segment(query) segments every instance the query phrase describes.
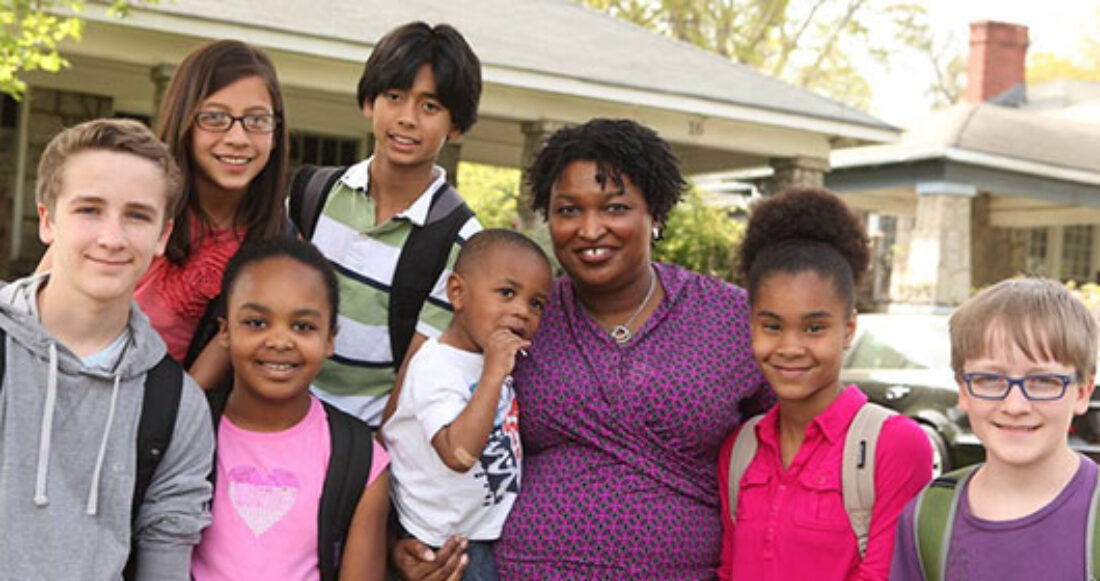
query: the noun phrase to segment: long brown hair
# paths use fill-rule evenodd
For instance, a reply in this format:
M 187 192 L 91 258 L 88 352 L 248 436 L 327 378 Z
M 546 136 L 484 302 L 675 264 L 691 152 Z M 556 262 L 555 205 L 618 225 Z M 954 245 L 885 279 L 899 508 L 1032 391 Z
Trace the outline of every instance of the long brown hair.
M 173 76 L 161 103 L 155 133 L 171 150 L 182 172 L 185 200 L 175 218 L 175 226 L 167 244 L 166 258 L 176 264 L 183 264 L 191 254 L 192 247 L 190 219 L 192 215 L 201 221 L 200 237 L 213 227 L 209 219 L 202 210 L 194 187 L 196 167 L 192 158 L 191 143 L 195 115 L 202 102 L 212 94 L 241 79 L 254 76 L 262 79 L 269 93 L 278 123 L 273 136 L 274 149 L 265 167 L 249 184 L 248 190 L 235 211 L 234 224 L 244 228 L 246 240 L 269 238 L 282 235 L 286 227 L 284 204 L 289 163 L 289 137 L 284 118 L 284 103 L 274 66 L 268 56 L 258 48 L 236 40 L 218 40 L 206 44 L 192 52 L 184 59 Z

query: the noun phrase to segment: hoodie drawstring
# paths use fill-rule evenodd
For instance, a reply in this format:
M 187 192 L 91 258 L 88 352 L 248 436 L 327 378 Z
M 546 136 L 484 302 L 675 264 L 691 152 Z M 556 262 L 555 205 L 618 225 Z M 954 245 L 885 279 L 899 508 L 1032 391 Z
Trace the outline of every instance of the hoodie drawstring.
M 47 376 L 47 388 L 40 433 L 34 501 L 35 505 L 40 507 L 48 505 L 48 498 L 46 492 L 46 484 L 49 454 L 51 442 L 53 417 L 56 405 L 58 364 L 57 348 L 55 343 L 49 343 L 49 364 Z
M 121 376 L 117 373 L 114 378 L 113 389 L 110 401 L 107 419 L 105 424 L 88 494 L 86 513 L 88 515 L 96 515 L 98 506 L 99 486 L 100 477 L 104 461 L 109 436 L 116 408 L 117 397 L 119 392 L 120 382 Z

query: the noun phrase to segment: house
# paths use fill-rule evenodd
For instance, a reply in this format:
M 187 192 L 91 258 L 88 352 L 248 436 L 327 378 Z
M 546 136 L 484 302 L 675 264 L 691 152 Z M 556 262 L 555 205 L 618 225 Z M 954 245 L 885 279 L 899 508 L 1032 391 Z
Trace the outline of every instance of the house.
M 31 269 L 40 253 L 33 199 L 34 167 L 44 144 L 61 128 L 93 117 L 119 115 L 151 121 L 174 67 L 187 53 L 208 39 L 237 38 L 264 48 L 276 64 L 285 93 L 294 163 L 349 163 L 366 155 L 370 148 L 368 127 L 356 105 L 353 89 L 372 46 L 389 28 L 410 21 L 448 22 L 461 30 L 482 59 L 484 86 L 479 122 L 459 141 L 448 146 L 441 160 L 452 177 L 458 159 L 522 168 L 542 139 L 558 127 L 598 116 L 629 117 L 650 125 L 673 144 L 689 174 L 771 164 L 777 183 L 822 183 L 833 142 L 865 144 L 895 140 L 899 131 L 873 117 L 763 75 L 725 59 L 564 0 L 471 0 L 382 2 L 375 0 L 333 0 L 319 4 L 294 0 L 176 0 L 136 8 L 123 21 L 108 16 L 102 3 L 88 4 L 83 42 L 66 44 L 63 51 L 73 66 L 57 74 L 29 74 L 30 91 L 21 102 L 0 102 L 0 216 L 0 276 L 7 278 Z
M 842 195 L 852 206 L 871 213 L 882 239 L 876 297 L 890 311 L 947 311 L 970 296 L 973 290 L 1018 273 L 1028 272 L 1081 283 L 1100 281 L 1100 156 L 1100 83 L 1059 81 L 1032 88 L 1025 84 L 1025 65 L 1028 37 L 1026 26 L 988 21 L 972 24 L 965 98 L 959 104 L 934 112 L 913 124 L 896 143 L 833 152 L 825 185 Z

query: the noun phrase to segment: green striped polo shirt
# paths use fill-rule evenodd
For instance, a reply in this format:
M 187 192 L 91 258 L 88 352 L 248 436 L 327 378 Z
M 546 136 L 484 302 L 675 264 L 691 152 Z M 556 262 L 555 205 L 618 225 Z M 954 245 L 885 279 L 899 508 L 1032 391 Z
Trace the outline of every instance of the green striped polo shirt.
M 325 203 L 311 240 L 335 268 L 339 285 L 340 305 L 334 354 L 323 365 L 313 384 L 313 390 L 319 397 L 375 426 L 379 426 L 382 412 L 396 379 L 395 365 L 392 359 L 388 323 L 390 289 L 400 253 L 414 225 L 424 225 L 433 193 L 446 182 L 446 172 L 437 166 L 433 170 L 434 180 L 409 208 L 381 224 L 375 224 L 375 207 L 368 195 L 370 158 L 350 167 L 334 185 Z M 416 327 L 418 332 L 428 337 L 437 337 L 450 322 L 452 310 L 446 295 L 446 281 L 463 242 L 482 228 L 475 217 L 470 217 L 450 247 L 439 251 L 448 252 L 448 263 L 421 310 Z

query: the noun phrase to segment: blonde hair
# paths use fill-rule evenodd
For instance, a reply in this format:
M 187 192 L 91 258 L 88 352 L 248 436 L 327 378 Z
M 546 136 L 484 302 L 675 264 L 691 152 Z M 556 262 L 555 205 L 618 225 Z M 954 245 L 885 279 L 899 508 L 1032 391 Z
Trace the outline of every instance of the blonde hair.
M 1086 306 L 1063 286 L 1055 281 L 1039 278 L 1007 279 L 984 290 L 961 305 L 950 318 L 951 364 L 955 374 L 962 374 L 965 360 L 989 356 L 999 341 L 1004 348 L 1013 345 L 1031 360 L 1046 359 L 1074 367 L 1082 381 L 1091 380 L 1095 374 L 1098 334 L 1098 323 Z
M 137 121 L 121 119 L 98 119 L 82 123 L 62 131 L 51 140 L 41 156 L 38 168 L 36 191 L 36 201 L 53 212 L 61 187 L 65 162 L 74 155 L 83 151 L 98 150 L 127 153 L 152 162 L 162 170 L 166 184 L 165 192 L 166 200 L 164 218 L 165 222 L 175 215 L 182 196 L 180 171 L 167 147 L 145 126 Z

